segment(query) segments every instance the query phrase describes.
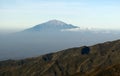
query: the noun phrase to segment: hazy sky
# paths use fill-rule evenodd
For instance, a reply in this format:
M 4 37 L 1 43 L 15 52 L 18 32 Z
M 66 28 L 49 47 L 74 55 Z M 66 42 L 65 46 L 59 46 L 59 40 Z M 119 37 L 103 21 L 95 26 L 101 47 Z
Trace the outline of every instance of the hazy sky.
M 0 30 L 12 30 L 12 29 L 16 30 L 20 30 L 31 27 L 35 25 L 52 19 L 56 19 L 64 21 L 68 23 L 70 23 L 77 26 L 88 27 L 108 28 L 113 29 L 120 29 L 120 0 L 0 0 Z

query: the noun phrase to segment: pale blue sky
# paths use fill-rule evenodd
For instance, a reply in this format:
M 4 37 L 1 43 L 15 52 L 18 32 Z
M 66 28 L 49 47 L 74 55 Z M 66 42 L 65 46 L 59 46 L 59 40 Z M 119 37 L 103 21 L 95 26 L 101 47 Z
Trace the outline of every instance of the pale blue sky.
M 120 0 L 0 0 L 0 30 L 20 30 L 28 28 L 40 23 L 53 19 L 61 20 L 65 22 L 70 23 L 77 26 L 82 27 L 89 27 L 113 29 L 120 29 Z

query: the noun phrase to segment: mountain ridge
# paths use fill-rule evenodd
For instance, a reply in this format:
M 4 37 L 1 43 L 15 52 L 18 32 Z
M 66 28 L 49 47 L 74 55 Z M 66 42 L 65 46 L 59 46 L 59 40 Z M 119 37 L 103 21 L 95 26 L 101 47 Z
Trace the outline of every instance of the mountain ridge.
M 112 41 L 98 44 L 91 46 L 85 46 L 73 48 L 68 49 L 57 52 L 47 54 L 39 56 L 40 57 L 31 58 L 20 60 L 14 60 L 0 61 L 0 75 L 3 76 L 80 76 L 78 75 L 85 76 L 111 76 L 115 75 L 119 76 L 120 74 L 120 68 L 116 68 L 120 66 L 120 40 L 115 40 L 117 41 Z M 115 71 L 113 71 L 110 70 L 115 69 Z M 111 73 L 108 72 L 110 71 Z

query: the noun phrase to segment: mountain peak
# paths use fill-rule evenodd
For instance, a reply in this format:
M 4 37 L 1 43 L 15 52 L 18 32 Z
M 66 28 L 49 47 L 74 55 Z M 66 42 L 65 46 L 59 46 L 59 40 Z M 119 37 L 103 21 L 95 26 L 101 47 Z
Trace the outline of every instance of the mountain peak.
M 53 19 L 55 20 L 52 20 L 45 22 L 41 24 L 39 24 L 33 27 L 26 30 L 24 30 L 28 32 L 28 31 L 32 32 L 33 31 L 43 31 L 47 32 L 54 31 L 59 31 L 67 29 L 72 29 L 77 28 L 79 27 L 69 24 L 68 24 L 59 20 Z
M 47 23 L 55 25 L 64 25 L 68 24 L 64 22 L 59 20 L 58 20 L 55 19 L 51 20 L 45 23 Z
M 54 20 L 50 20 L 47 22 L 60 22 L 65 23 L 61 21 L 56 19 L 52 19 Z

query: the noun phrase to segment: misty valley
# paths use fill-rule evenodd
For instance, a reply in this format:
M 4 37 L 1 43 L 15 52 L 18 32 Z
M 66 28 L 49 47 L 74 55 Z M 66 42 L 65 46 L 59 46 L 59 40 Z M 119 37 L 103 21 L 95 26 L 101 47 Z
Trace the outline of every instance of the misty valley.
M 119 32 L 118 34 L 113 33 L 115 32 L 110 33 L 106 33 L 96 32 L 85 30 L 87 31 L 83 30 L 85 31 L 79 31 L 75 32 L 71 31 L 57 32 L 36 32 L 18 33 L 7 35 L 1 35 L 0 38 L 0 60 L 13 59 L 22 59 L 24 58 L 37 56 L 42 55 L 47 53 L 56 52 L 61 50 L 70 48 L 75 47 L 86 46 L 84 45 L 88 46 L 99 43 L 102 43 L 108 41 L 116 40 L 120 38 Z

